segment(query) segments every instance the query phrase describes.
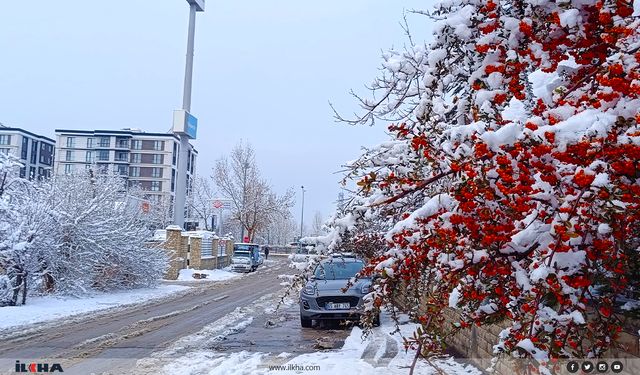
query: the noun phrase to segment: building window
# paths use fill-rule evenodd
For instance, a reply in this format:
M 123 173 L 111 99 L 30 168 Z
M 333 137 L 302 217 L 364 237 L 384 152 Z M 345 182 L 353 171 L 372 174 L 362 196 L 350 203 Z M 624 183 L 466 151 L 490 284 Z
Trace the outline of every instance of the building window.
M 33 179 L 36 175 L 36 167 L 30 167 L 29 170 L 29 174 L 28 178 L 31 179 Z
M 73 170 L 73 166 L 70 164 L 65 164 L 64 167 L 65 174 L 71 174 Z M 34 172 L 35 174 L 35 169 Z
M 94 138 L 87 138 L 86 147 L 89 148 L 93 148 L 94 146 Z
M 140 175 L 140 167 L 131 167 L 130 170 L 130 176 L 133 177 L 139 177 Z
M 21 158 L 21 159 L 26 160 L 28 155 L 28 148 L 29 138 L 23 136 L 22 139 Z
M 139 150 L 142 149 L 142 141 L 140 140 L 132 140 L 131 144 L 131 148 L 135 150 Z
M 161 182 L 159 181 L 152 181 L 151 184 L 151 191 L 160 191 L 161 189 Z
M 193 176 L 194 173 L 195 165 L 195 153 L 192 153 L 191 155 L 190 172 Z
M 66 159 L 64 160 L 69 161 L 73 161 L 73 151 L 69 150 L 68 150 L 66 152 Z
M 0 145 L 9 145 L 11 142 L 11 135 L 0 135 Z
M 178 151 L 178 144 L 174 142 L 173 145 L 173 146 L 172 165 L 176 166 Z
M 116 147 L 119 148 L 129 148 L 129 144 L 128 139 L 124 138 L 116 138 Z
M 128 152 L 118 151 L 116 153 L 116 159 L 114 160 L 118 161 L 127 162 L 128 160 Z
M 26 167 L 21 167 L 19 171 L 19 177 L 21 178 L 25 178 L 26 176 Z
M 94 158 L 93 151 L 87 151 L 86 154 L 86 162 L 88 163 L 92 163 L 94 162 Z
M 163 155 L 159 154 L 153 154 L 152 163 L 153 164 L 162 164 L 163 159 Z
M 98 142 L 98 146 L 101 147 L 109 147 L 110 145 L 110 137 L 100 137 Z
M 98 160 L 101 161 L 108 161 L 109 159 L 109 151 L 107 150 L 102 150 L 98 151 Z
M 0 153 L 7 155 L 9 154 L 10 148 L 0 148 Z
M 38 142 L 34 140 L 32 140 L 31 157 L 31 162 L 32 164 L 36 164 L 38 160 Z
M 154 150 L 159 151 L 163 150 L 164 148 L 164 141 L 154 141 L 153 148 Z
M 66 147 L 70 148 L 74 148 L 75 146 L 75 137 L 67 137 L 66 143 Z
M 54 155 L 53 145 L 42 142 L 40 142 L 39 161 L 41 163 L 50 166 L 53 164 L 53 153 Z M 36 143 L 37 142 L 33 141 L 32 150 L 32 161 L 34 165 L 37 158 L 37 148 Z
M 152 177 L 155 178 L 161 178 L 162 176 L 162 169 L 160 168 L 152 168 Z
M 114 171 L 118 174 L 123 176 L 128 174 L 128 167 L 125 165 L 118 165 L 115 169 Z
M 131 163 L 141 163 L 141 154 L 137 153 L 132 153 L 131 156 Z
M 171 186 L 171 192 L 174 192 L 175 190 L 175 184 L 176 170 L 174 169 L 172 169 Z

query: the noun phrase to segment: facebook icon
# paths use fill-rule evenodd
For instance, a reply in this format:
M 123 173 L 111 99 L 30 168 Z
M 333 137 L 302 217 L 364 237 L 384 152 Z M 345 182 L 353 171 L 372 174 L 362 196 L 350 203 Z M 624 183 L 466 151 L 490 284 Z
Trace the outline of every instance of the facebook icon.
M 579 369 L 580 368 L 579 364 L 575 361 L 571 361 L 567 363 L 567 371 L 570 373 L 576 373 Z

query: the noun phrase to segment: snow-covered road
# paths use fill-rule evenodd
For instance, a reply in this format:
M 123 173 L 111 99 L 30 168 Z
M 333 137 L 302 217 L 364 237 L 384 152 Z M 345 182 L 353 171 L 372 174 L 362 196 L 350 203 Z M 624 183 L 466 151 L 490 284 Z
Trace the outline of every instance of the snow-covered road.
M 284 289 L 280 275 L 292 273 L 285 259 L 269 262 L 257 272 L 221 281 L 198 282 L 182 281 L 175 283 L 192 286 L 185 291 L 133 306 L 92 313 L 86 316 L 26 327 L 0 337 L 0 374 L 13 373 L 14 361 L 61 363 L 66 374 L 185 374 L 274 374 L 278 373 L 351 374 L 406 374 L 415 353 L 403 351 L 402 336 L 390 333 L 396 328 L 387 316 L 383 316 L 381 326 L 363 340 L 360 327 L 323 326 L 303 330 L 299 325 L 296 296 L 286 299 L 282 309 L 275 309 Z M 418 364 L 416 374 L 481 374 L 476 368 L 464 366 L 450 358 Z M 403 334 L 410 334 L 415 327 L 406 321 L 399 327 Z
M 148 302 L 123 308 L 116 308 L 108 310 L 4 332 L 0 340 L 0 374 L 13 373 L 15 361 L 28 362 L 57 362 L 62 363 L 66 373 L 75 374 L 102 373 L 120 374 L 133 365 L 137 359 L 148 357 L 152 352 L 166 348 L 182 337 L 198 332 L 207 325 L 234 311 L 238 307 L 250 305 L 262 296 L 281 289 L 277 275 L 287 272 L 286 262 L 270 263 L 256 272 L 226 281 L 189 283 L 192 287 L 184 291 Z

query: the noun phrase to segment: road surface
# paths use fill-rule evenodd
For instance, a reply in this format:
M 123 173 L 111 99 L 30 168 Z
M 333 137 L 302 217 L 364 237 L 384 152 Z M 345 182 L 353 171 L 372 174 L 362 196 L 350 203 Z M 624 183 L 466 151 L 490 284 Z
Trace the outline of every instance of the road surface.
M 205 326 L 225 316 L 239 307 L 248 306 L 262 296 L 283 291 L 278 275 L 290 273 L 286 259 L 273 257 L 277 261 L 253 273 L 238 278 L 220 282 L 199 282 L 187 292 L 162 299 L 116 311 L 90 314 L 86 317 L 68 322 L 62 321 L 56 325 L 48 324 L 22 331 L 18 331 L 7 337 L 0 338 L 0 373 L 14 373 L 15 362 L 61 363 L 66 374 L 118 374 L 132 368 L 137 359 L 148 357 L 151 353 L 163 350 L 182 337 L 196 333 Z M 283 330 L 273 329 L 269 340 L 262 342 L 263 334 L 250 327 L 246 337 L 239 331 L 227 345 L 217 349 L 232 351 L 246 350 L 252 346 L 260 346 L 261 351 L 290 351 L 292 341 L 300 351 L 314 351 L 314 340 L 327 334 L 326 330 L 301 330 L 295 323 L 298 317 L 293 306 L 286 310 L 278 313 L 286 316 L 289 322 Z M 346 330 L 330 331 L 336 342 L 348 335 Z M 265 321 L 255 319 L 253 326 L 263 326 Z

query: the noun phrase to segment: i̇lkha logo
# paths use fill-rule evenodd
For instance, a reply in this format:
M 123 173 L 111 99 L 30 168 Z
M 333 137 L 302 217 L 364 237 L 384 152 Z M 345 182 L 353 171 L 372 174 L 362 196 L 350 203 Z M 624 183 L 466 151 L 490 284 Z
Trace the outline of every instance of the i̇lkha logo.
M 46 363 L 22 363 L 16 359 L 15 370 L 16 373 L 43 373 L 64 372 L 62 366 L 58 363 L 54 363 L 50 364 Z

